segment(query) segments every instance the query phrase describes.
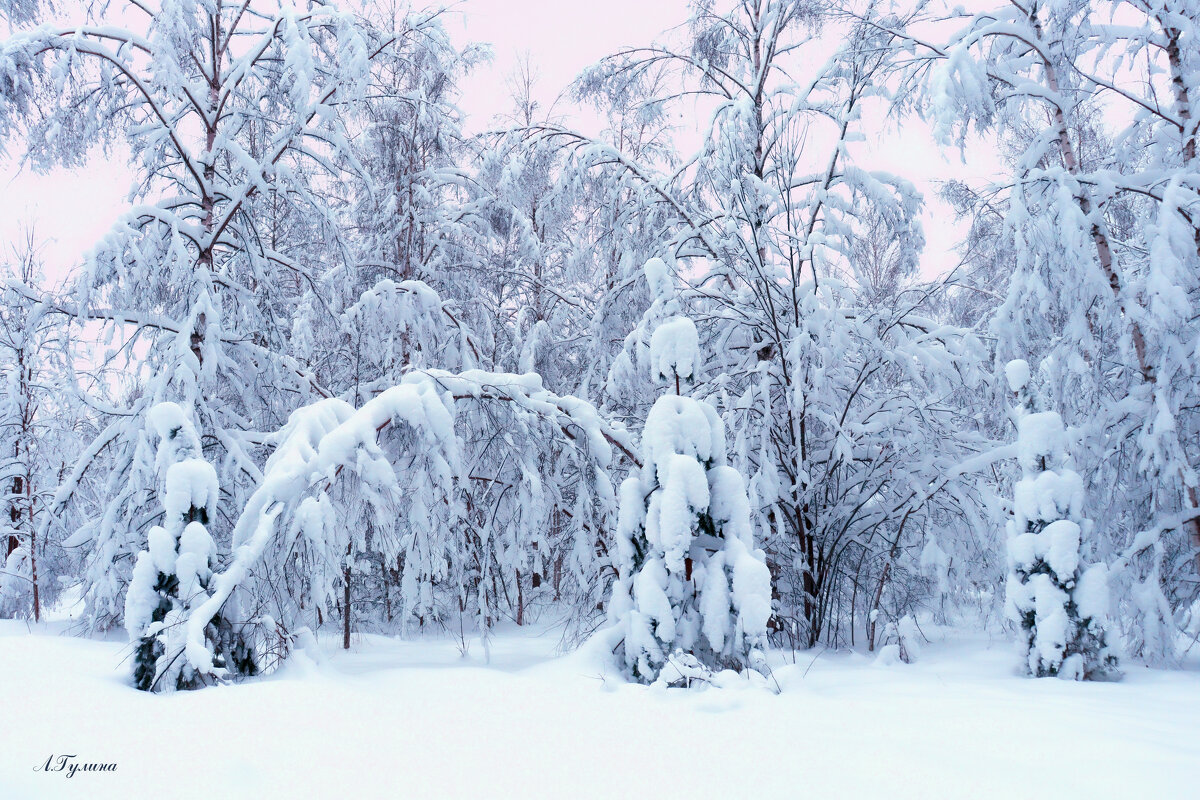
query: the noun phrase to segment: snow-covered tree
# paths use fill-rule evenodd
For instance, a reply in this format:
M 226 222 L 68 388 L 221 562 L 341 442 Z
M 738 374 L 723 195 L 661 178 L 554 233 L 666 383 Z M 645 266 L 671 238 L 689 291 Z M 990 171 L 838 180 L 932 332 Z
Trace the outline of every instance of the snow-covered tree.
M 62 475 L 81 450 L 79 434 L 84 416 L 72 390 L 62 344 L 63 320 L 37 299 L 31 287 L 44 279 L 35 231 L 28 229 L 23 242 L 13 249 L 11 261 L 0 265 L 0 616 L 24 616 L 39 620 L 43 608 L 55 604 L 65 581 L 78 570 L 77 559 L 61 548 L 62 530 L 45 530 L 46 508 Z
M 358 183 L 350 198 L 355 220 L 358 254 L 348 287 L 365 288 L 380 278 L 424 281 L 448 298 L 460 287 L 454 278 L 463 271 L 463 249 L 472 237 L 463 189 L 468 180 L 462 165 L 469 153 L 462 129 L 462 113 L 457 106 L 460 79 L 487 57 L 486 47 L 453 45 L 446 27 L 446 13 L 442 8 L 417 9 L 394 3 L 364 4 L 363 13 L 374 29 L 391 32 L 396 41 L 374 57 L 371 65 L 372 91 L 370 102 L 356 104 L 349 123 L 359 130 L 352 156 L 362 166 L 352 172 Z
M 1010 569 L 1006 593 L 1006 607 L 1010 618 L 1020 629 L 1025 671 L 1034 677 L 1057 676 L 1077 680 L 1112 677 L 1118 674 L 1118 657 L 1108 643 L 1107 622 L 1109 595 L 1106 564 L 1085 565 L 1080 549 L 1093 530 L 1093 522 L 1083 516 L 1084 485 L 1078 473 L 1070 468 L 1067 453 L 1067 432 L 1057 411 L 1035 411 L 1031 396 L 1029 364 L 1017 359 L 1006 365 L 1006 378 L 1012 392 L 1024 402 L 1015 409 L 1017 429 L 1017 451 L 1023 477 L 1014 485 L 1013 517 L 1009 524 L 1008 552 Z
M 108 425 L 81 459 L 50 512 L 55 518 L 78 499 L 73 490 L 92 469 L 109 470 L 98 508 L 70 543 L 89 546 L 92 556 L 84 581 L 90 621 L 97 626 L 116 623 L 136 548 L 156 516 L 154 453 L 144 418 L 152 406 L 172 400 L 193 411 L 206 434 L 205 455 L 218 470 L 229 508 L 238 509 L 261 476 L 257 430 L 275 428 L 298 403 L 331 393 L 288 353 L 294 312 L 327 268 L 321 256 L 343 257 L 348 250 L 324 187 L 361 168 L 349 144 L 346 118 L 376 78 L 372 62 L 389 54 L 403 37 L 325 2 L 302 8 L 271 4 L 165 0 L 87 7 L 78 21 L 46 24 L 13 34 L 0 45 L 0 136 L 24 138 L 26 161 L 36 168 L 80 164 L 94 146 L 127 146 L 134 172 L 133 206 L 88 259 L 73 299 L 58 308 L 79 320 L 100 320 L 134 369 L 132 382 L 115 400 Z M 209 531 L 222 544 L 228 540 L 233 517 L 219 512 Z M 304 308 L 317 314 L 328 308 L 318 297 Z M 308 247 L 296 234 L 320 243 Z
M 39 407 L 48 388 L 43 349 L 47 344 L 48 321 L 43 307 L 20 294 L 14 286 L 2 285 L 0 289 L 0 559 L 0 617 L 25 616 L 40 619 L 45 568 L 39 578 L 37 557 L 46 549 L 37 535 L 37 505 L 34 497 L 45 490 L 39 484 L 47 477 L 39 464 L 44 455 Z M 33 258 L 21 259 L 17 275 L 8 275 L 8 264 L 0 272 L 0 280 L 17 280 L 20 287 L 30 282 L 34 265 Z
M 724 424 L 711 404 L 678 393 L 681 379 L 690 378 L 698 367 L 699 349 L 695 326 L 687 316 L 674 316 L 660 323 L 653 331 L 644 375 L 653 381 L 664 379 L 674 388 L 657 399 L 648 415 L 642 435 L 642 467 L 621 485 L 617 534 L 618 578 L 612 589 L 608 615 L 622 638 L 618 650 L 631 677 L 646 683 L 655 681 L 677 651 L 711 670 L 753 667 L 761 656 L 771 612 L 771 582 L 762 551 L 755 548 L 744 478 L 728 464 Z M 652 279 L 666 280 L 664 263 L 655 259 L 646 266 Z
M 886 102 L 889 58 L 885 37 L 860 24 L 838 28 L 839 45 L 831 58 L 819 39 L 822 16 L 815 5 L 787 0 L 763 0 L 727 6 L 697 4 L 682 36 L 618 53 L 583 75 L 578 86 L 583 97 L 608 96 L 632 86 L 656 86 L 654 93 L 634 93 L 648 118 L 698 102 L 707 115 L 698 152 L 678 159 L 639 159 L 600 139 L 545 125 L 541 137 L 570 151 L 569 167 L 605 177 L 611 201 L 652 228 L 709 359 L 691 392 L 718 407 L 730 436 L 731 461 L 746 477 L 753 521 L 777 578 L 780 633 L 811 646 L 825 637 L 851 642 L 897 574 L 925 519 L 936 525 L 973 513 L 973 486 L 958 479 L 957 463 L 988 445 L 958 417 L 952 397 L 979 378 L 975 366 L 982 353 L 975 338 L 924 315 L 937 287 L 915 287 L 882 305 L 845 279 L 870 232 L 896 245 L 884 274 L 910 275 L 923 241 L 917 216 L 922 202 L 912 185 L 895 175 L 861 169 L 852 159 L 865 109 Z M 610 377 L 617 378 L 632 360 L 625 348 L 611 353 Z M 645 413 L 626 411 L 620 396 L 605 405 L 638 420 Z M 819 60 L 799 57 L 809 46 L 823 54 Z M 647 286 L 631 269 L 624 280 Z
M 476 226 L 473 313 L 481 338 L 487 339 L 493 369 L 521 372 L 537 371 L 548 389 L 597 400 L 593 388 L 596 365 L 588 356 L 595 344 L 592 327 L 598 304 L 605 303 L 603 257 L 596 243 L 601 230 L 594 224 L 601 207 L 588 201 L 590 186 L 586 176 L 565 167 L 566 158 L 563 150 L 537 136 L 541 126 L 557 121 L 554 104 L 544 107 L 536 97 L 537 79 L 533 66 L 526 62 L 510 77 L 511 109 L 494 122 L 501 129 L 482 136 L 476 145 L 472 197 Z
M 977 141 L 998 142 L 1012 170 L 1011 180 L 973 190 L 975 209 L 986 209 L 994 258 L 984 258 L 1004 276 L 991 285 L 1007 290 L 993 321 L 999 365 L 1018 354 L 1034 359 L 1048 371 L 1048 401 L 1078 433 L 1088 507 L 1107 522 L 1098 533 L 1100 556 L 1110 563 L 1121 623 L 1135 653 L 1154 659 L 1169 658 L 1174 648 L 1171 618 L 1195 603 L 1200 539 L 1197 396 L 1196 349 L 1200 334 L 1194 312 L 1200 263 L 1195 118 L 1197 9 L 1187 2 L 1074 2 L 1070 0 L 1024 0 L 941 14 L 933 6 L 873 8 L 870 23 L 912 56 L 904 59 L 906 81 L 925 87 L 920 106 L 940 137 L 965 149 Z M 951 19 L 961 26 L 947 39 L 942 38 Z
M 139 552 L 125 599 L 124 620 L 131 642 L 135 643 L 133 662 L 133 685 L 144 691 L 196 688 L 209 678 L 193 669 L 196 653 L 180 658 L 180 645 L 184 642 L 185 624 L 198 601 L 206 598 L 218 550 L 206 526 L 215 518 L 220 496 L 216 470 L 204 459 L 199 432 L 180 406 L 167 402 L 153 406 L 147 417 L 158 439 L 156 464 L 161 484 L 158 493 L 163 505 L 163 524 L 149 528 L 145 550 Z M 242 637 L 220 614 L 208 623 L 201 646 L 213 664 L 215 677 L 223 677 L 227 672 L 237 675 L 254 675 L 258 668 Z
M 456 47 L 449 38 L 443 8 L 415 9 L 400 3 L 365 4 L 363 15 L 371 30 L 390 32 L 390 43 L 370 60 L 368 96 L 344 104 L 349 147 L 339 154 L 346 179 L 333 194 L 349 223 L 336 245 L 340 248 L 314 284 L 306 288 L 295 317 L 292 350 L 300 362 L 311 367 L 323 386 L 357 404 L 398 382 L 408 365 L 456 370 L 480 366 L 479 347 L 469 340 L 474 307 L 457 305 L 454 301 L 472 297 L 472 284 L 463 277 L 474 264 L 470 249 L 476 238 L 476 219 L 464 186 L 470 183 L 462 164 L 470 158 L 469 142 L 461 130 L 462 114 L 457 107 L 459 81 L 486 53 L 477 46 Z
M 182 543 L 174 551 L 172 533 L 157 533 L 139 559 L 139 577 L 127 613 L 136 614 L 131 634 L 146 638 L 167 630 L 162 652 L 144 641 L 161 675 L 168 664 L 192 686 L 272 669 L 296 647 L 311 641 L 309 630 L 340 610 L 348 615 L 356 560 L 377 556 L 396 572 L 395 616 L 400 627 L 423 615 L 445 626 L 464 624 L 483 637 L 522 586 L 520 569 L 546 570 L 539 558 L 565 557 L 571 576 L 553 582 L 554 592 L 586 604 L 596 602 L 590 583 L 598 571 L 594 542 L 615 514 L 613 493 L 606 474 L 614 451 L 633 454 L 623 430 L 606 424 L 589 403 L 543 391 L 537 377 L 471 371 L 461 374 L 419 370 L 356 408 L 336 397 L 298 408 L 272 440 L 275 449 L 264 470 L 264 477 L 234 525 L 231 559 L 211 577 L 197 566 L 192 595 L 167 595 L 165 617 L 175 625 L 159 625 L 152 619 L 164 596 L 158 586 L 157 553 L 182 576 Z M 475 438 L 482 435 L 516 448 L 497 447 L 494 459 L 513 462 L 514 470 L 484 474 L 485 459 L 465 460 Z M 545 535 L 555 517 L 573 554 L 554 551 L 562 544 Z M 543 456 L 556 441 L 567 455 L 557 459 Z M 204 467 L 189 460 L 185 474 L 199 473 Z M 580 592 L 567 591 L 572 577 L 582 585 Z

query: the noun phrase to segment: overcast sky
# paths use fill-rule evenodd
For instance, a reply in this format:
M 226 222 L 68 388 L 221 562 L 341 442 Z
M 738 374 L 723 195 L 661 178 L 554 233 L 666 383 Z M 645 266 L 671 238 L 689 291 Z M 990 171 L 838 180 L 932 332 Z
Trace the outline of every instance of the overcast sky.
M 469 117 L 469 129 L 478 130 L 511 106 L 506 80 L 526 53 L 539 77 L 536 91 L 543 104 L 548 104 L 583 68 L 623 46 L 648 43 L 665 30 L 686 20 L 688 0 L 468 0 L 459 4 L 448 28 L 458 41 L 490 42 L 494 51 L 494 62 L 471 75 L 462 87 L 462 107 Z M 35 223 L 39 238 L 47 241 L 44 253 L 49 274 L 58 274 L 75 265 L 124 210 L 131 181 L 119 158 L 74 171 L 58 170 L 44 176 L 18 172 L 12 162 L 3 163 L 0 172 L 0 235 L 5 243 L 16 241 L 22 224 Z M 915 123 L 901 132 L 890 129 L 872 132 L 856 154 L 862 166 L 894 172 L 915 181 L 932 202 L 929 177 L 978 172 L 956 164 L 932 144 L 924 127 Z M 949 251 L 958 232 L 943 207 L 933 201 L 926 217 L 926 232 L 929 242 L 923 270 L 929 276 L 943 271 L 954 263 Z

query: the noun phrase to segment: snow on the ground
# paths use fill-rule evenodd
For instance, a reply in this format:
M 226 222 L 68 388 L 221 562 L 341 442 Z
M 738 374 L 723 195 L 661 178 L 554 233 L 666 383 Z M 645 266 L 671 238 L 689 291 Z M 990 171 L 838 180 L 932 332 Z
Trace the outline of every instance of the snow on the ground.
M 477 640 L 463 657 L 453 639 L 402 641 L 367 636 L 345 654 L 331 641 L 321 664 L 301 659 L 265 680 L 170 695 L 148 695 L 128 687 L 127 643 L 61 636 L 63 621 L 29 630 L 23 622 L 0 621 L 0 798 L 173 798 L 608 798 L 1151 798 L 1195 797 L 1200 751 L 1200 673 L 1131 667 L 1121 683 L 1085 683 L 1017 677 L 1012 646 L 1003 640 L 957 639 L 926 645 L 919 663 L 882 666 L 860 653 L 800 653 L 795 664 L 774 654 L 780 694 L 750 685 L 692 690 L 645 688 L 604 677 L 601 661 L 589 648 L 556 658 L 559 635 L 552 630 L 506 632 L 493 640 L 489 665 Z M 115 772 L 35 772 L 50 757 L 65 754 L 78 763 L 116 763 Z

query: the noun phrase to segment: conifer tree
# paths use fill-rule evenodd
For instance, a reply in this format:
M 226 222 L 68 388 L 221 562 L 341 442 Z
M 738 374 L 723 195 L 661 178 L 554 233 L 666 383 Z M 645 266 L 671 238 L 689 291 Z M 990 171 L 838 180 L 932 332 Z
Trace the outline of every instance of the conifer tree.
M 619 576 L 613 587 L 609 614 L 624 638 L 620 648 L 630 676 L 647 683 L 657 680 L 671 662 L 673 679 L 703 676 L 708 670 L 752 667 L 764 642 L 771 609 L 770 577 L 763 552 L 754 548 L 746 489 L 742 475 L 727 464 L 724 424 L 711 404 L 680 394 L 697 370 L 699 349 L 696 328 L 689 318 L 678 314 L 660 322 L 650 338 L 648 359 L 651 376 L 671 387 L 655 403 L 647 417 L 642 441 L 643 463 L 641 469 L 622 483 L 617 535 Z M 646 269 L 653 281 L 663 262 L 652 258 Z
M 1017 396 L 1018 455 L 1023 475 L 1014 488 L 1014 516 L 1009 525 L 1009 573 L 1006 602 L 1008 616 L 1019 626 L 1026 672 L 1035 677 L 1056 676 L 1077 680 L 1116 676 L 1119 660 L 1107 642 L 1106 621 L 1108 598 L 1106 568 L 1101 562 L 1085 569 L 1081 559 L 1081 541 L 1092 529 L 1092 522 L 1082 517 L 1083 484 L 1079 474 L 1070 468 L 1066 452 L 1066 432 L 1058 412 L 1034 409 L 1038 404 L 1029 385 L 1029 366 L 1024 360 L 1013 361 L 1006 366 L 1006 375 L 1010 388 Z
M 215 512 L 219 491 L 216 469 L 203 459 L 198 431 L 179 406 L 173 403 L 160 403 L 151 410 L 148 420 L 159 436 L 157 464 L 161 478 L 160 494 L 165 522 L 150 529 L 145 550 L 139 553 L 125 601 L 125 624 L 132 641 L 136 641 L 133 672 L 134 686 L 145 691 L 195 688 L 203 682 L 203 676 L 196 673 L 173 645 L 183 641 L 185 620 L 196 603 L 208 598 L 206 591 L 213 574 L 216 547 L 207 527 Z M 254 674 L 256 670 L 252 655 L 220 614 L 209 623 L 205 639 L 223 676 L 231 668 L 238 674 Z

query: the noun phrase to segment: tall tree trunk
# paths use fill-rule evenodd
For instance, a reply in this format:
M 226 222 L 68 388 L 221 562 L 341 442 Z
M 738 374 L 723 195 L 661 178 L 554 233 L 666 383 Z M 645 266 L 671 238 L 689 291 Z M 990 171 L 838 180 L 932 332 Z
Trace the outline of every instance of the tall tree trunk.
M 15 532 L 20 521 L 21 513 L 16 500 L 23 492 L 23 479 L 19 476 L 13 476 L 9 504 L 9 519 L 13 533 L 8 536 L 5 544 L 4 553 L 5 560 L 19 545 L 19 539 Z M 14 459 L 19 456 L 19 444 L 14 446 Z
M 344 589 L 343 598 L 343 649 L 347 650 L 350 649 L 351 630 L 351 570 L 350 559 L 352 551 L 352 545 L 347 545 L 346 562 L 343 572 Z
M 29 527 L 29 552 L 32 586 L 33 613 L 35 622 L 40 622 L 40 592 L 37 568 L 36 539 L 36 529 L 34 525 L 34 516 L 32 486 L 32 477 L 28 472 L 24 481 L 27 506 L 27 515 Z
M 519 570 L 515 570 L 517 595 L 517 605 L 516 624 L 523 627 L 524 621 L 524 601 L 521 575 Z

